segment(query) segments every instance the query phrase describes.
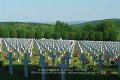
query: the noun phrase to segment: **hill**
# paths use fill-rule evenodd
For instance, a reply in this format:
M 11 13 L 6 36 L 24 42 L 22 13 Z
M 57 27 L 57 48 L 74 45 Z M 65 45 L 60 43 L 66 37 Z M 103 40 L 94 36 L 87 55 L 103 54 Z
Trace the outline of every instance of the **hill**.
M 114 19 L 109 19 L 97 20 L 85 22 L 77 24 L 72 24 L 70 25 L 74 27 L 78 27 L 82 28 L 86 25 L 90 24 L 94 24 L 95 25 L 101 22 L 101 21 L 110 20 L 114 21 L 116 26 L 116 27 L 120 29 L 120 19 L 116 18 L 112 18 Z
M 37 23 L 31 22 L 0 22 L 0 37 L 5 38 L 35 38 L 39 39 L 41 38 L 52 39 L 50 38 L 56 39 L 63 38 L 61 39 L 74 40 L 88 40 L 107 41 L 115 41 L 120 40 L 120 19 L 106 19 L 102 20 L 98 20 L 86 22 L 76 22 L 80 24 L 71 24 L 59 21 L 56 21 L 56 24 Z

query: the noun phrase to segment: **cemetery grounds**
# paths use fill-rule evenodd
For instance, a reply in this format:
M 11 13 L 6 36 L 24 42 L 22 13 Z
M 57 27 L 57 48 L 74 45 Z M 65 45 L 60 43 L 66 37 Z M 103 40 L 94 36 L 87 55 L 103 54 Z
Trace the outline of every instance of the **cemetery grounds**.
M 65 56 L 69 57 L 69 63 L 68 65 L 67 60 L 64 60 L 66 65 L 67 65 L 67 68 L 65 68 L 65 72 L 66 72 L 65 76 L 65 80 L 118 80 L 120 79 L 118 76 L 118 65 L 114 64 L 114 61 L 117 61 L 118 59 L 120 48 L 120 42 L 113 42 L 93 41 L 85 41 L 65 40 L 56 40 L 48 39 L 50 40 L 44 39 L 27 39 L 9 38 L 1 38 L 0 41 L 0 80 L 42 80 L 42 75 L 41 68 L 42 65 L 39 64 L 40 58 L 40 54 L 45 57 L 45 62 L 49 65 L 45 66 L 46 71 L 47 70 L 48 70 L 45 75 L 45 80 L 62 80 L 61 75 L 59 72 L 60 68 L 57 65 L 63 62 L 60 60 L 64 59 Z M 30 55 L 27 58 L 29 59 L 28 70 L 28 77 L 25 77 L 24 74 L 24 54 L 26 53 Z M 10 74 L 9 71 L 9 58 L 8 53 L 12 53 L 13 62 L 12 60 L 12 62 L 13 74 Z M 100 54 L 101 55 L 101 59 L 105 61 L 102 64 L 101 73 L 100 71 L 99 64 L 100 63 L 96 62 L 99 58 Z M 82 54 L 84 54 L 85 60 L 82 65 L 81 53 Z M 54 60 L 51 59 L 53 59 L 52 55 L 54 54 L 55 56 Z M 104 56 L 108 53 L 107 57 Z M 57 69 L 58 71 L 58 72 L 56 71 Z M 109 59 L 108 57 L 109 55 Z

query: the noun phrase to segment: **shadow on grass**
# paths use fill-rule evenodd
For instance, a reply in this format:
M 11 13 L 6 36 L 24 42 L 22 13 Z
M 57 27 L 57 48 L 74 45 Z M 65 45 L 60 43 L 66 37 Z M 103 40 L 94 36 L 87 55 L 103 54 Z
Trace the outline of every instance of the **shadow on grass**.
M 6 65 L 4 66 L 3 67 L 0 71 L 0 80 L 42 80 L 41 76 L 41 72 L 39 75 L 38 73 L 34 74 L 33 75 L 32 71 L 38 71 L 36 70 L 41 69 L 40 66 L 36 65 L 29 65 L 28 67 L 29 73 L 29 77 L 27 78 L 24 77 L 24 65 L 13 65 L 13 75 L 10 75 L 9 73 L 8 66 Z M 118 75 L 107 75 L 93 74 L 65 74 L 65 80 L 120 80 L 120 78 L 118 78 Z M 61 75 L 59 74 L 46 74 L 46 80 L 61 80 Z M 50 68 L 50 69 L 53 67 L 49 67 L 46 69 Z

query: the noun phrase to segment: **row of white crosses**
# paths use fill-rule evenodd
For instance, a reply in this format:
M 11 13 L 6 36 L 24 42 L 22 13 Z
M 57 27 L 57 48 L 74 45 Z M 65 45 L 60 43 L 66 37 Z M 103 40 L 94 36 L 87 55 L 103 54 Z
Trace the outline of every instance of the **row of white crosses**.
M 94 42 L 90 42 L 89 40 L 89 42 L 87 41 L 85 42 L 84 43 L 85 46 L 89 52 L 92 51 L 93 53 L 94 49 L 97 53 L 104 53 L 102 54 L 109 52 L 116 53 L 115 52 L 115 51 L 114 48 L 109 49 L 109 47 L 105 44 L 107 43 L 103 42 L 99 44 L 98 43 L 97 41 L 97 45 L 95 41 Z M 83 42 L 82 41 L 82 43 L 83 43 Z M 111 50 L 112 50 L 112 51 L 111 52 Z M 114 51 L 114 52 L 113 52 L 113 51 Z
M 25 77 L 28 77 L 28 64 L 30 61 L 29 57 L 30 55 L 29 55 L 31 51 L 32 52 L 33 45 L 33 39 L 25 39 L 11 38 L 3 38 L 2 41 L 3 41 L 3 45 L 7 53 L 9 62 L 9 73 L 12 74 L 13 74 L 13 69 L 12 65 L 13 59 L 13 53 L 12 55 L 13 51 L 14 51 L 18 52 L 15 54 L 19 54 L 20 52 L 21 56 L 24 55 L 24 61 L 23 59 L 24 67 L 24 71 Z M 27 54 L 25 51 L 26 50 L 28 50 L 28 52 Z M 32 50 L 30 51 L 29 50 L 30 48 Z M 33 54 L 31 52 L 31 55 Z M 21 53 L 22 51 L 22 55 Z M 19 60 L 19 57 L 18 58 Z
M 51 51 L 53 52 L 52 55 L 50 55 L 52 59 L 52 66 L 54 66 L 55 59 L 54 59 L 55 57 L 53 53 L 55 52 L 53 51 L 61 52 L 62 56 L 62 58 L 59 57 L 62 65 L 58 67 L 65 68 L 66 68 L 65 66 L 69 67 L 69 59 L 71 59 L 71 55 L 73 52 L 74 48 L 76 44 L 76 41 L 72 40 L 41 40 L 25 39 L 13 39 L 5 38 L 7 39 L 3 39 L 4 46 L 6 50 L 10 50 L 7 48 L 10 48 L 14 50 L 17 49 L 18 52 L 22 50 L 24 51 L 28 49 L 29 54 L 31 52 L 32 52 L 33 45 L 33 41 L 35 43 L 37 48 L 39 52 L 38 53 L 39 55 L 45 57 L 42 53 L 43 50 L 48 52 Z M 109 52 L 110 55 L 110 53 L 113 55 L 118 56 L 118 55 L 120 48 L 120 43 L 118 42 L 110 42 L 94 41 L 80 41 L 78 42 L 79 50 L 78 48 L 79 52 L 79 56 L 82 64 L 82 69 L 84 72 L 84 62 L 86 59 L 84 53 L 83 55 L 83 51 L 86 51 L 88 54 L 89 55 L 93 57 L 92 60 L 93 58 L 93 65 L 95 65 L 95 61 L 99 62 L 99 70 L 101 74 L 102 64 L 103 62 L 102 57 L 103 56 L 108 56 L 106 52 Z M 28 77 L 28 73 L 27 66 L 29 61 L 30 60 L 26 58 L 25 60 L 24 58 L 25 68 L 25 76 Z M 9 53 L 10 73 L 10 74 L 14 73 L 12 72 L 11 63 L 12 59 Z M 119 62 L 120 60 L 118 60 L 119 61 L 115 63 L 117 63 L 119 67 L 118 68 L 119 72 L 120 73 L 120 66 Z M 46 62 L 45 64 L 38 63 L 45 67 L 46 66 L 47 66 Z M 63 52 L 66 51 L 66 56 L 64 57 L 62 52 Z M 100 58 L 97 60 L 95 60 L 95 56 L 97 56 Z M 41 58 L 40 61 L 45 62 L 45 60 Z M 43 80 L 45 75 L 43 73 Z M 62 75 L 62 79 L 63 77 L 65 75 Z M 65 61 L 66 59 L 66 63 L 65 65 Z M 57 55 L 57 53 L 54 54 Z M 109 65 L 108 62 L 107 65 Z M 120 74 L 119 73 L 119 76 L 120 76 Z M 112 53 L 111 52 L 112 49 Z M 24 56 L 26 56 L 25 54 Z M 120 59 L 119 57 L 118 59 Z M 32 53 L 31 54 L 32 56 Z M 109 60 L 108 61 L 109 63 Z
M 5 50 L 7 53 L 10 49 L 11 50 L 13 51 L 13 55 L 16 57 L 18 62 L 20 62 L 19 56 L 23 56 L 24 54 L 22 53 L 25 53 L 27 51 L 30 55 L 31 57 L 32 55 L 33 41 L 33 39 L 25 39 L 11 38 L 3 38 L 3 42 Z
M 43 49 L 52 50 L 54 47 L 54 50 L 63 51 L 67 48 L 72 46 L 70 46 L 70 42 L 72 42 L 73 41 L 65 40 L 60 41 L 62 40 L 37 40 L 36 39 L 37 43 L 40 43 L 38 44 L 42 46 L 41 47 L 45 48 Z
M 94 59 L 95 59 L 94 56 L 98 56 L 99 58 L 99 59 L 95 61 L 99 62 L 99 70 L 101 74 L 102 66 L 102 62 L 103 64 L 104 60 L 102 60 L 102 56 L 104 56 L 106 59 L 106 64 L 109 68 L 109 58 L 114 59 L 112 58 L 116 58 L 114 57 L 118 58 L 117 65 L 118 63 L 118 74 L 120 77 L 120 66 L 119 62 L 120 64 L 119 60 L 120 62 L 119 58 L 120 60 L 119 56 L 120 46 L 120 42 L 109 42 L 95 41 L 82 41 L 78 42 L 80 43 L 82 47 L 86 50 L 89 55 L 92 55 L 93 58 L 92 58 L 94 63 L 95 60 Z
M 41 55 L 42 51 L 42 50 L 49 51 L 47 52 L 51 51 L 52 53 L 50 56 L 52 59 L 52 66 L 54 66 L 55 60 L 55 58 L 58 53 L 54 54 L 54 51 L 61 52 L 60 54 L 62 54 L 62 58 L 61 58 L 58 56 L 57 56 L 59 61 L 61 61 L 61 64 L 58 65 L 58 67 L 63 69 L 64 68 L 68 68 L 69 66 L 69 59 L 71 59 L 71 52 L 72 52 L 75 45 L 74 46 L 74 41 L 70 41 L 66 40 L 67 41 L 63 40 L 62 41 L 60 40 L 36 40 L 35 42 L 37 46 L 38 49 L 41 49 L 37 51 L 41 52 L 39 53 L 40 57 L 39 65 L 40 64 L 41 64 L 43 69 L 48 65 L 45 61 L 45 57 L 42 53 Z M 66 52 L 66 56 L 64 58 L 62 52 L 65 51 L 65 50 L 69 52 Z M 45 75 L 43 72 L 42 76 L 42 80 L 45 80 Z M 63 72 L 61 75 L 61 79 L 64 80 L 64 77 L 65 79 Z M 66 59 L 66 63 L 65 65 L 65 61 Z M 47 57 L 49 58 L 49 56 Z
M 70 47 L 69 44 L 70 43 L 66 43 L 69 41 L 61 41 L 57 40 L 59 41 L 55 40 L 39 40 L 36 42 L 40 44 L 39 45 L 44 49 L 49 50 L 55 49 L 53 50 L 62 51 L 66 51 L 64 50 Z
M 52 48 L 55 48 L 55 47 L 53 47 L 53 45 L 50 44 L 50 43 L 47 43 L 47 42 L 49 42 L 49 40 L 48 41 L 46 40 L 45 42 L 43 41 L 42 42 L 40 40 L 41 43 L 40 46 L 42 46 L 42 49 L 45 49 L 46 50 L 45 48 L 47 48 L 47 46 L 52 46 L 52 48 L 51 49 L 53 50 Z M 86 41 L 84 41 L 85 43 L 84 45 L 89 49 L 89 51 L 92 51 L 92 48 L 96 47 L 96 45 L 93 44 L 91 44 L 91 42 L 86 42 Z M 105 49 L 103 47 L 100 46 L 103 45 L 101 42 L 97 47 L 97 49 L 99 49 L 98 52 L 100 51 L 100 52 L 102 52 L 102 49 Z M 101 55 L 99 56 L 99 60 L 97 60 L 100 63 L 99 68 L 101 73 L 101 67 L 102 67 L 102 64 L 101 63 L 104 62 L 101 60 Z M 84 55 L 83 54 L 81 55 L 81 61 L 83 61 L 82 63 L 84 63 L 85 59 L 84 59 Z M 84 70 L 84 64 L 82 64 L 82 69 Z M 50 41 L 53 44 L 53 42 L 52 41 Z M 92 61 L 95 62 L 95 60 Z M 98 43 L 97 41 L 96 43 Z M 46 42 L 47 44 L 45 44 Z M 54 43 L 55 45 L 56 43 Z M 87 44 L 86 46 L 85 44 Z M 73 45 L 71 45 L 72 47 Z M 69 52 L 71 51 L 69 50 Z M 92 42 L 95 43 L 95 42 Z M 95 55 L 95 52 L 94 55 Z M 71 48 L 73 48 L 71 47 Z M 93 58 L 94 59 L 94 57 Z M 55 42 L 55 41 L 54 42 Z M 90 44 L 89 44 L 90 43 Z M 70 46 L 70 45 L 69 45 Z M 81 48 L 82 49 L 82 48 Z M 55 50 L 55 49 L 54 49 Z M 82 50 L 81 50 L 82 51 Z M 42 52 L 41 52 L 42 53 Z M 90 52 L 89 52 L 90 53 Z M 67 58 L 68 58 L 68 57 Z M 53 60 L 54 61 L 54 60 Z
M 56 53 L 51 53 L 53 54 L 58 55 L 58 53 L 61 53 L 65 51 L 73 52 L 74 48 L 75 44 L 74 46 L 74 41 L 66 40 L 36 40 L 35 42 L 37 46 L 38 49 L 46 51 L 47 52 L 52 52 L 56 51 L 57 53 L 55 54 Z M 58 57 L 59 62 L 60 61 L 60 57 Z M 50 58 L 50 56 L 47 57 Z M 38 50 L 38 51 L 39 51 L 40 50 Z M 62 55 L 63 57 L 63 54 Z M 53 56 L 52 55 L 52 57 L 53 57 Z
M 17 51 L 19 51 L 17 52 L 27 49 L 25 48 L 30 48 L 27 46 L 31 45 L 30 49 L 31 48 L 34 48 L 32 47 L 33 45 L 33 41 L 32 39 L 30 44 L 29 41 L 28 41 L 24 39 L 12 39 L 12 40 L 8 38 L 5 39 L 3 39 L 4 47 L 6 47 L 6 51 L 8 54 L 9 66 L 9 70 L 10 74 L 13 74 L 13 69 L 12 64 L 13 58 L 12 51 L 16 49 L 17 49 Z M 27 67 L 29 62 L 30 62 L 28 58 L 29 54 L 28 56 L 28 52 L 27 55 L 25 52 L 24 57 L 24 64 L 25 68 L 24 66 L 25 77 L 28 77 L 28 67 Z M 45 60 L 42 60 L 42 65 L 43 69 L 45 65 L 43 63 Z M 44 74 L 42 74 L 42 79 L 45 79 Z M 68 48 L 67 47 L 66 44 L 64 47 Z M 40 58 L 40 62 L 41 60 L 43 58 Z M 38 47 L 41 47 L 42 49 L 41 45 Z M 68 47 L 70 46 L 72 45 L 68 45 Z M 52 48 L 54 48 L 53 45 Z M 44 50 L 44 45 L 43 47 Z M 39 54 L 42 55 L 41 53 Z M 17 48 L 19 48 L 18 50 Z M 41 52 L 41 50 L 39 51 Z M 72 50 L 72 47 L 71 48 Z
M 11 38 L 6 38 L 4 39 L 3 40 L 3 41 L 6 47 L 8 47 L 8 46 L 13 50 L 17 50 L 18 52 L 22 50 L 24 51 L 30 48 L 32 49 L 33 45 L 33 39 L 25 39 Z

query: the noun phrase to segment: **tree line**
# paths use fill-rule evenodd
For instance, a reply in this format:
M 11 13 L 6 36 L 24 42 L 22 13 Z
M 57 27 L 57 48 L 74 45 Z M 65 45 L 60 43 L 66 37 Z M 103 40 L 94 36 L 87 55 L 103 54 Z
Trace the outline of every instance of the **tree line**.
M 39 39 L 44 38 L 49 39 L 53 38 L 51 39 L 61 39 L 59 38 L 70 40 L 85 40 L 102 41 L 117 41 L 117 36 L 118 34 L 116 26 L 114 21 L 110 20 L 103 20 L 96 24 L 94 23 L 85 24 L 83 28 L 79 27 L 76 28 L 76 27 L 69 25 L 66 23 L 58 21 L 57 20 L 55 25 L 51 25 L 38 23 L 26 23 L 14 22 L 0 23 L 0 37 L 3 38 L 34 38 Z

